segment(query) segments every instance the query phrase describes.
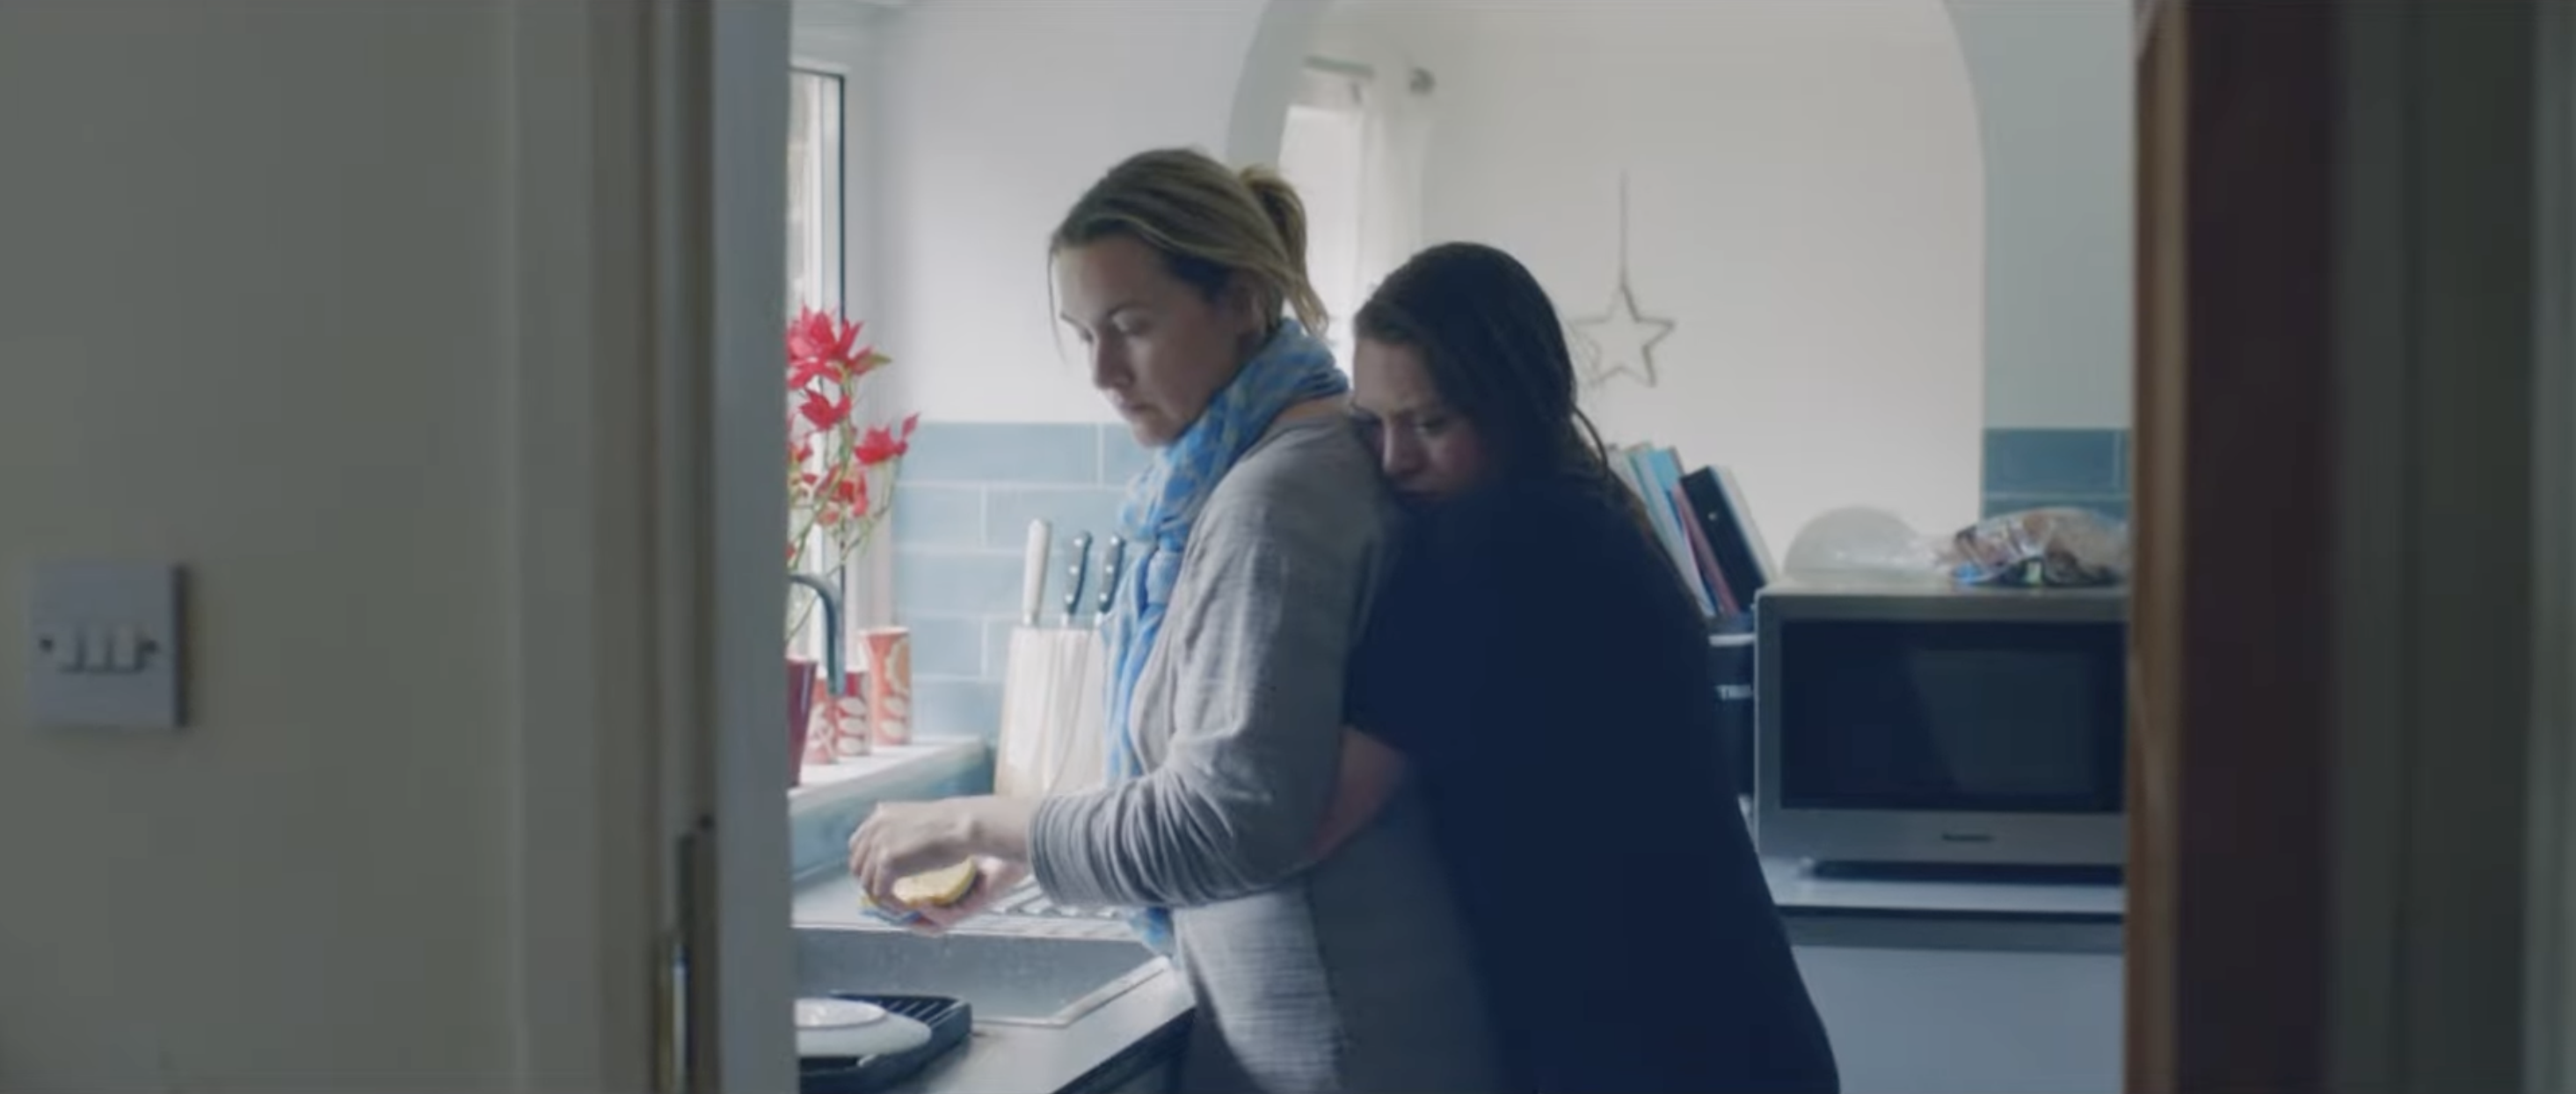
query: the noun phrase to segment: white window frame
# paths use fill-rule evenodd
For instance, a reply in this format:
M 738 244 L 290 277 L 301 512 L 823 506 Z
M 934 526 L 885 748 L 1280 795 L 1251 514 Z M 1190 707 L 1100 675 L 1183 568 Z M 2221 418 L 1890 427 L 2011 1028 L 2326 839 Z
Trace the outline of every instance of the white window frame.
M 807 307 L 847 313 L 847 189 L 848 127 L 846 118 L 848 83 L 844 73 L 798 63 L 790 67 L 789 102 L 788 195 L 786 205 L 786 317 L 791 318 Z M 842 604 L 844 672 L 849 664 L 850 636 L 859 627 L 852 617 L 865 560 L 855 559 L 837 575 Z M 792 639 L 798 653 L 821 664 L 825 651 L 818 611 Z M 808 552 L 820 552 L 829 548 L 819 528 L 809 535 Z M 821 153 L 798 156 L 798 144 Z
M 1278 167 L 1283 177 L 1298 189 L 1308 216 L 1308 269 L 1333 323 L 1327 337 L 1342 368 L 1347 372 L 1353 346 L 1351 320 L 1372 286 L 1364 282 L 1366 203 L 1369 181 L 1367 104 L 1373 77 L 1362 67 L 1310 58 L 1299 75 L 1282 133 Z
M 792 317 L 800 307 L 846 310 L 846 169 L 847 147 L 845 118 L 846 78 L 839 73 L 801 65 L 790 69 L 790 136 L 788 230 L 790 237 L 787 312 Z M 793 148 L 801 140 L 806 147 L 824 150 L 799 162 Z M 792 243 L 801 235 L 807 246 L 802 263 Z M 799 195 L 814 199 L 800 204 Z

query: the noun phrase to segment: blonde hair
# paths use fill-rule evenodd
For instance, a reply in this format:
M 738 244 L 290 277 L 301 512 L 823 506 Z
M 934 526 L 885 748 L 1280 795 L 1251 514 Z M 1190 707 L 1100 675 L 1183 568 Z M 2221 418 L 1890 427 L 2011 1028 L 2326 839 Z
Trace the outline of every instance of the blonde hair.
M 1119 163 L 1080 197 L 1051 236 L 1050 255 L 1116 235 L 1132 237 L 1160 254 L 1169 272 L 1214 301 L 1237 282 L 1252 291 L 1265 317 L 1292 313 L 1318 337 L 1324 336 L 1329 317 L 1306 272 L 1306 212 L 1293 186 L 1271 169 L 1256 166 L 1234 171 L 1200 150 L 1179 148 L 1146 151 Z

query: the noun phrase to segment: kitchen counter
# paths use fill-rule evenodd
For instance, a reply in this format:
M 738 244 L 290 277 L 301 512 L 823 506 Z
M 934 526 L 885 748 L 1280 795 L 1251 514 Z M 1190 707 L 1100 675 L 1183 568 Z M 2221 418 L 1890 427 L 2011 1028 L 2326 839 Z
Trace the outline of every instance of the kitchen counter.
M 2117 955 L 2125 897 L 2120 886 L 1993 882 L 1819 878 L 1797 861 L 1765 861 L 1767 879 L 1797 947 L 1811 955 L 1859 950 L 1987 952 L 2035 957 L 2048 954 Z M 896 1090 L 908 1094 L 1090 1094 L 1146 1088 L 1149 1073 L 1168 1062 L 1187 1032 L 1193 1006 L 1182 978 L 1166 970 L 1126 990 L 1066 1027 L 1048 1027 L 980 1022 L 969 1044 L 941 1058 Z M 863 923 L 856 886 L 837 875 L 801 885 L 794 898 L 798 925 L 833 926 Z M 1857 1060 L 1858 1043 L 1837 1048 Z M 1838 1043 L 1859 1034 L 1838 1030 Z
M 979 1023 L 965 1046 L 941 1055 L 913 1078 L 888 1090 L 888 1094 L 1105 1094 L 1133 1088 L 1159 1090 L 1165 1085 L 1143 1081 L 1177 1057 L 1193 1011 L 1189 990 L 1177 975 L 1166 973 L 1133 989 L 1072 1025 L 1061 1029 Z
M 1763 864 L 1768 885 L 1795 945 L 2020 952 L 2117 954 L 2120 950 L 2126 897 L 2123 885 L 1993 881 L 1856 879 L 1819 877 L 1797 860 L 1766 859 Z
M 1766 857 L 1762 861 L 1767 886 L 1785 919 L 1793 945 L 2113 954 L 2120 952 L 2126 896 L 2123 884 L 2041 880 L 2025 875 L 2005 880 L 1992 875 L 1822 876 L 1809 864 L 1792 858 Z M 1738 799 L 1750 829 L 1753 804 L 1749 796 Z
M 1183 979 L 1165 967 L 1061 1028 L 979 1020 L 967 1044 L 943 1054 L 920 1073 L 888 1091 L 892 1094 L 1103 1094 L 1130 1088 L 1174 1057 L 1188 1026 L 1194 1003 Z M 794 921 L 799 927 L 868 925 L 855 882 L 843 875 L 800 886 L 794 896 Z M 841 990 L 867 991 L 869 986 L 855 983 Z M 1140 944 L 1140 961 L 1152 958 Z

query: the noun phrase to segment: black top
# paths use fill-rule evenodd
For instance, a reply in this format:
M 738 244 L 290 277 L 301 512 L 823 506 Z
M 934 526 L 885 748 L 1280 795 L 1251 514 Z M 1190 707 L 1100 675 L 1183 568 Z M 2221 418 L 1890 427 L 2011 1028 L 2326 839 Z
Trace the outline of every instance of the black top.
M 1352 672 L 1354 724 L 1405 753 L 1432 809 L 1435 828 L 1468 920 L 1516 1091 L 1831 1093 L 1839 1086 L 1829 1043 L 1795 964 L 1732 789 L 1703 621 L 1667 556 L 1606 489 L 1571 482 L 1503 487 L 1451 502 L 1414 520 Z

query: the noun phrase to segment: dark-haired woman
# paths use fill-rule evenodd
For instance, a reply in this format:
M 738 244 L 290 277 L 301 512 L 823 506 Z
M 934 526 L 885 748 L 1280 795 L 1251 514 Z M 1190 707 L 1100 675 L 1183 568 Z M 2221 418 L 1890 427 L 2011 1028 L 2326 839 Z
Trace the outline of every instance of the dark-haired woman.
M 1576 377 L 1556 310 L 1525 267 L 1496 248 L 1453 243 L 1422 252 L 1384 282 L 1356 316 L 1353 411 L 1389 482 L 1414 510 L 1401 555 L 1355 661 L 1340 796 L 1319 837 L 1319 851 L 1366 824 L 1381 796 L 1408 780 L 1429 799 L 1436 837 L 1463 909 L 1514 1091 L 1814 1093 L 1839 1089 L 1830 1045 L 1798 971 L 1733 794 L 1716 714 L 1701 615 L 1575 402 Z

